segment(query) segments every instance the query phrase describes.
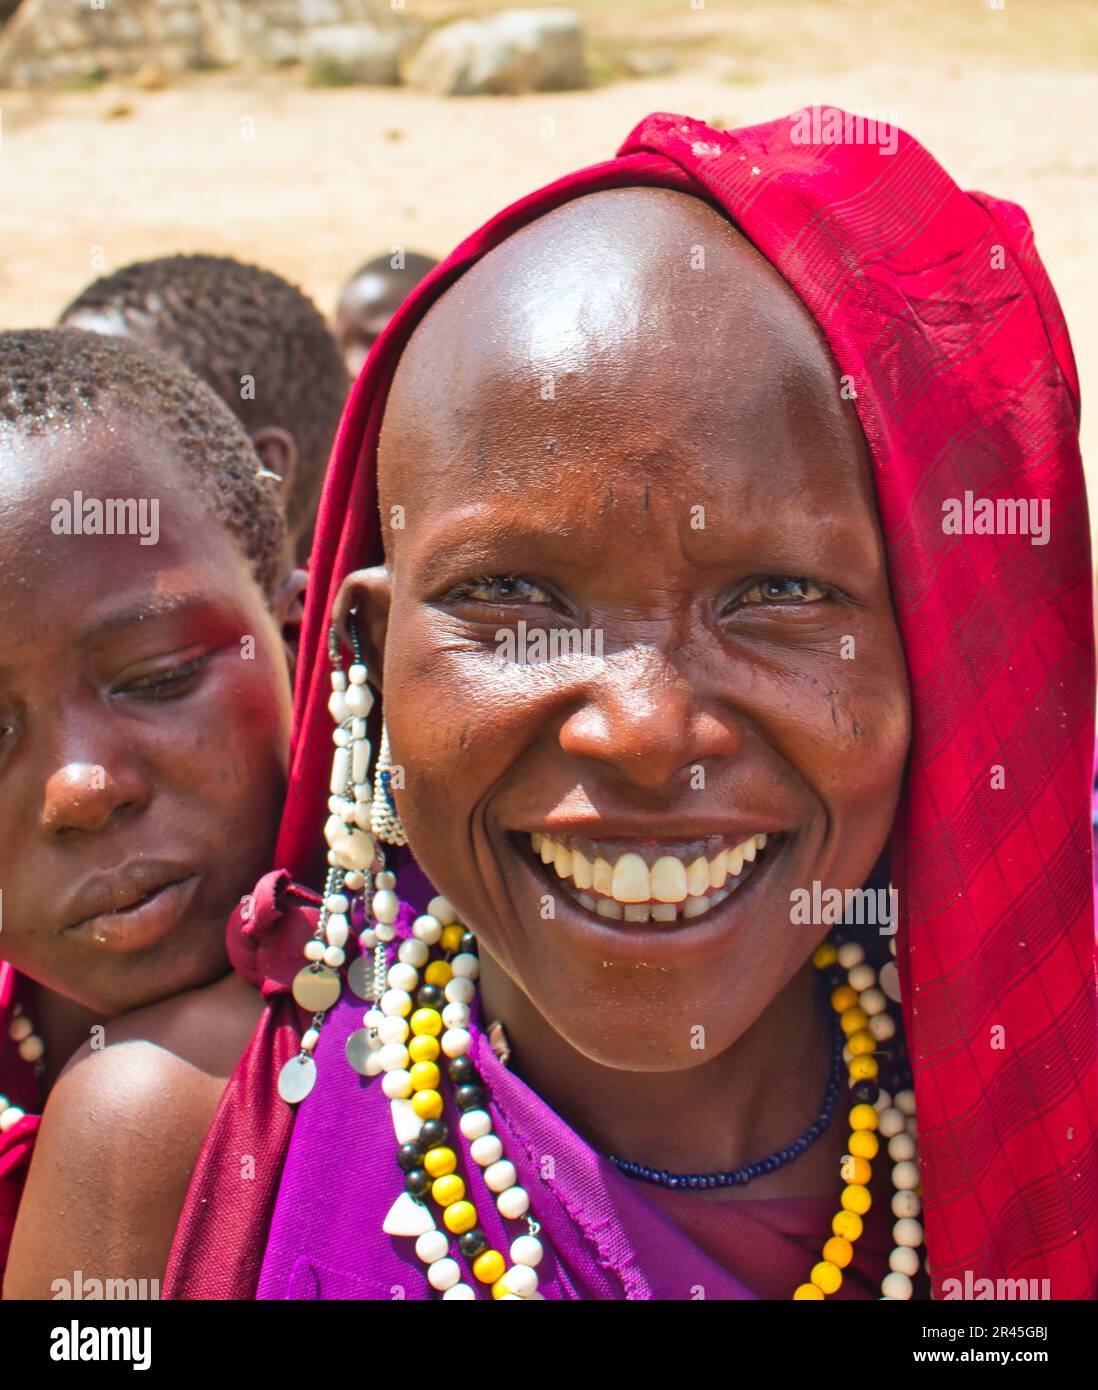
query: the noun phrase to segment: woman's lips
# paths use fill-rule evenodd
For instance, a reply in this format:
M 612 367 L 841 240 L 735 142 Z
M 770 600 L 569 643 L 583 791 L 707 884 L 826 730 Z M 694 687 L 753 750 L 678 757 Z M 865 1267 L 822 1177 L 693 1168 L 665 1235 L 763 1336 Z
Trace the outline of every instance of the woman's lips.
M 154 888 L 121 909 L 105 912 L 83 919 L 65 930 L 90 942 L 95 946 L 110 951 L 128 951 L 139 950 L 155 944 L 169 935 L 180 925 L 191 908 L 199 882 L 199 875 L 191 875 L 183 879 Z

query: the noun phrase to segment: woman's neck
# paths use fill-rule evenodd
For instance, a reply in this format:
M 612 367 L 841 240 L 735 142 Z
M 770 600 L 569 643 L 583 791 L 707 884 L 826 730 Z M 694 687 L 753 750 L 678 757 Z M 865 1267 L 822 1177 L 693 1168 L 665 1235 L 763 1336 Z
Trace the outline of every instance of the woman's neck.
M 80 1046 L 96 1037 L 95 1028 L 109 1022 L 109 1017 L 101 1015 L 70 999 L 38 984 L 32 984 L 26 1006 L 26 1013 L 31 1020 L 35 1031 L 45 1044 L 42 1086 L 44 1099 L 66 1064 Z
M 806 964 L 734 1045 L 715 1058 L 690 1068 L 664 1072 L 631 1072 L 605 1067 L 581 1055 L 550 1027 L 524 994 L 481 949 L 480 1016 L 482 1028 L 497 1018 L 503 1023 L 512 1051 L 508 1066 L 596 1150 L 667 1171 L 696 1173 L 732 1170 L 761 1159 L 799 1138 L 820 1112 L 831 1063 L 832 1037 L 830 1021 L 816 994 L 813 965 Z M 841 1160 L 846 1144 L 845 1114 L 839 1105 L 829 1130 L 794 1163 L 753 1181 L 749 1188 L 718 1189 L 704 1195 L 717 1198 L 836 1195 L 841 1184 Z

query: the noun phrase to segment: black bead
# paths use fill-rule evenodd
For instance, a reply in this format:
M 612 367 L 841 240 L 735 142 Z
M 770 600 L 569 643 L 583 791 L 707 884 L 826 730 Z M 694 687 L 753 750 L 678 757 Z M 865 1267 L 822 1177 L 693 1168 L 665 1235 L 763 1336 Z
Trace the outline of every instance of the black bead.
M 447 1067 L 447 1073 L 451 1081 L 458 1085 L 463 1085 L 473 1082 L 478 1079 L 475 1066 L 469 1056 L 460 1056 L 450 1060 Z
M 430 984 L 424 984 L 419 989 L 417 995 L 417 1002 L 420 1007 L 441 1009 L 445 1001 L 444 991 L 441 987 Z
M 408 1143 L 401 1146 L 397 1151 L 396 1160 L 399 1167 L 406 1173 L 421 1167 L 423 1159 L 423 1154 L 418 1143 Z
M 851 1089 L 850 1094 L 855 1101 L 872 1105 L 879 1099 L 880 1089 L 876 1081 L 868 1079 L 857 1082 Z
M 417 1141 L 420 1147 L 424 1151 L 445 1143 L 449 1136 L 448 1126 L 442 1121 L 437 1119 L 433 1119 L 423 1122 Z
M 417 1168 L 405 1173 L 405 1190 L 416 1197 L 426 1194 L 432 1183 L 432 1179 L 426 1170 L 422 1168 Z
M 462 935 L 459 950 L 463 953 L 476 954 L 477 945 L 475 936 L 471 932 L 467 932 Z
M 461 1085 L 455 1092 L 454 1098 L 457 1108 L 463 1112 L 478 1108 L 482 1105 L 484 1098 L 484 1092 L 481 1086 L 474 1084 Z
M 473 1259 L 487 1248 L 488 1243 L 486 1235 L 481 1228 L 477 1226 L 462 1234 L 458 1240 L 459 1251 L 466 1259 Z

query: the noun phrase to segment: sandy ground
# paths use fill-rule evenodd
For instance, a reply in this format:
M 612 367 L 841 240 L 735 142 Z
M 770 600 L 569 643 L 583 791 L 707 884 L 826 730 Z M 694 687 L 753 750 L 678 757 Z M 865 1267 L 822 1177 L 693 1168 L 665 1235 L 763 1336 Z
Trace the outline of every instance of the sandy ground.
M 607 157 L 639 118 L 654 110 L 676 111 L 733 125 L 774 118 L 814 101 L 895 112 L 899 123 L 926 143 L 962 186 L 993 192 L 1024 204 L 1071 325 L 1087 403 L 1098 366 L 1098 280 L 1092 243 L 1098 150 L 1094 134 L 1098 7 L 1073 0 L 940 1 L 872 5 L 840 0 L 811 4 L 706 1 L 699 11 L 686 0 L 593 0 L 584 6 L 598 86 L 587 92 L 519 98 L 434 99 L 403 89 L 309 88 L 294 71 L 257 78 L 227 73 L 194 75 L 154 92 L 119 83 L 88 90 L 44 93 L 0 92 L 0 325 L 46 324 L 99 269 L 181 249 L 225 252 L 264 263 L 299 282 L 328 313 L 343 278 L 357 263 L 396 244 L 441 255 L 487 216 L 525 192 L 575 167 Z M 623 54 L 630 49 L 664 50 L 679 64 L 667 77 L 621 78 Z M 1092 497 L 1098 499 L 1098 434 L 1089 410 L 1084 421 L 1084 452 L 1091 456 Z M 499 5 L 434 2 L 418 11 L 424 21 Z

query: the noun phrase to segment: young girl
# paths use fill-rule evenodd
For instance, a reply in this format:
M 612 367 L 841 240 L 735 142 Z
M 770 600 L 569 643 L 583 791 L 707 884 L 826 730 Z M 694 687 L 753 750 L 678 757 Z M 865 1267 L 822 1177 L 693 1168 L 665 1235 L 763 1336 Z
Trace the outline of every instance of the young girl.
M 76 1065 L 55 1092 L 16 1245 L 8 1293 L 34 1297 L 65 1266 L 167 1277 L 171 1297 L 534 1299 L 926 1298 L 964 1296 L 975 1280 L 1038 1279 L 1055 1299 L 1096 1294 L 1094 954 L 1088 795 L 1094 732 L 1090 568 L 1074 367 L 1062 318 L 1019 208 L 963 191 L 902 132 L 894 149 L 802 140 L 790 120 L 728 133 L 676 116 L 651 116 L 613 158 L 505 209 L 427 278 L 380 338 L 353 393 L 325 488 L 303 645 L 294 762 L 274 873 L 234 924 L 235 958 L 270 999 L 202 1147 L 172 1250 L 158 1216 L 161 1122 L 200 1128 L 211 1096 L 158 1097 L 170 1069 L 149 1041 L 136 1061 L 109 1049 Z M 1050 505 L 1047 545 L 1011 531 L 952 535 L 942 519 L 964 492 Z M 391 848 L 405 842 L 439 893 L 427 902 Z M 304 881 L 325 841 L 330 861 L 319 915 Z M 561 656 L 517 657 L 520 643 L 587 636 Z M 74 1214 L 63 1231 L 48 1216 L 51 1200 Z M 113 1188 L 112 1171 L 154 1175 Z M 139 1066 L 139 1098 L 117 1080 Z
M 242 429 L 210 390 L 181 368 L 130 345 L 72 329 L 0 333 L 0 476 L 4 501 L 0 540 L 0 882 L 3 886 L 0 980 L 0 1269 L 43 1100 L 70 1055 L 82 1043 L 101 1043 L 107 1019 L 181 994 L 182 1046 L 226 992 L 240 1000 L 247 1018 L 250 991 L 227 972 L 223 921 L 270 860 L 285 781 L 291 699 L 280 612 L 294 594 L 281 572 L 283 523 L 277 497 Z

